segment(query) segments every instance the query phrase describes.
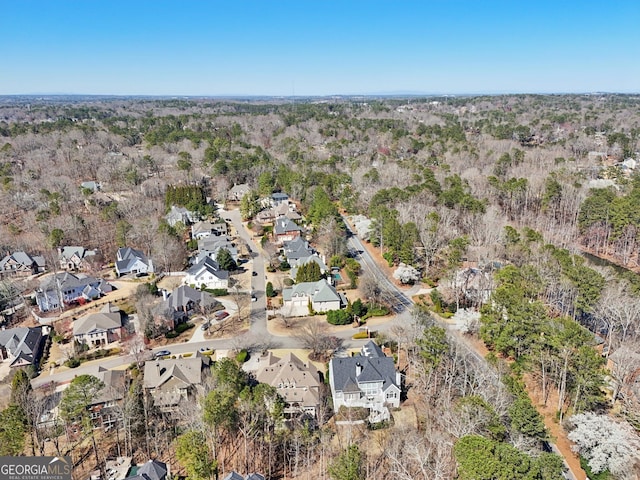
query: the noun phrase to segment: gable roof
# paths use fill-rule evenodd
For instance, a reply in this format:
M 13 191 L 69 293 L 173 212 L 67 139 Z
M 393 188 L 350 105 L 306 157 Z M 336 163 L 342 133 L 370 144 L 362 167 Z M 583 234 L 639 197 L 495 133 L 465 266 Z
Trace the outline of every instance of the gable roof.
M 396 382 L 396 370 L 393 358 L 384 356 L 380 349 L 381 356 L 368 356 L 361 354 L 351 357 L 335 357 L 330 360 L 330 374 L 336 391 L 350 392 L 357 391 L 360 383 L 378 382 L 382 382 L 384 391 L 392 385 L 399 388 Z M 371 351 L 376 350 L 371 347 Z
M 234 471 L 231 471 L 228 475 L 223 478 L 222 480 L 246 480 L 241 475 Z
M 19 327 L 5 330 L 0 330 L 0 347 L 4 347 L 14 358 L 12 365 L 20 363 L 27 363 L 32 364 L 39 360 L 33 356 L 38 352 L 40 343 L 42 340 L 42 332 L 41 328 L 35 328 Z
M 145 464 L 138 468 L 137 473 L 139 475 L 145 475 L 151 480 L 163 480 L 166 478 L 168 471 L 166 463 L 161 462 L 157 460 L 148 460 Z
M 292 240 L 285 243 L 283 248 L 285 256 L 289 260 L 293 260 L 310 257 L 315 251 L 309 246 L 308 242 L 301 237 L 297 236 Z
M 34 264 L 41 268 L 45 266 L 45 262 L 44 257 L 40 256 L 32 256 L 23 251 L 17 251 L 7 255 L 0 260 L 0 269 L 5 269 L 7 262 L 8 264 L 11 260 L 17 264 L 27 268 L 31 268 Z
M 300 232 L 303 230 L 294 222 L 286 217 L 278 217 L 275 222 L 274 231 L 277 235 L 282 235 L 287 233 L 296 231 Z
M 187 270 L 187 274 L 192 275 L 197 275 L 204 271 L 205 271 L 214 275 L 219 279 L 224 280 L 229 278 L 229 272 L 225 270 L 222 270 L 217 262 L 211 258 L 207 256 L 196 264 Z
M 117 271 L 126 273 L 139 261 L 143 263 L 148 266 L 151 264 L 149 260 L 144 253 L 139 250 L 134 249 L 130 247 L 123 247 L 118 249 L 116 257 L 117 259 L 115 265 Z
M 334 287 L 328 284 L 326 280 L 321 280 L 314 282 L 302 282 L 293 286 L 293 287 L 282 289 L 283 300 L 287 301 L 292 299 L 294 297 L 304 296 L 311 297 L 313 302 L 326 302 L 339 300 L 342 304 L 343 298 Z
M 108 303 L 100 312 L 89 314 L 75 321 L 73 325 L 73 331 L 74 335 L 82 335 L 94 332 L 101 332 L 111 330 L 122 327 L 122 317 L 120 311 L 112 311 L 111 305 Z
M 57 289 L 58 287 L 62 290 L 73 288 L 84 288 L 88 285 L 92 285 L 95 286 L 100 284 L 103 280 L 93 277 L 80 274 L 76 275 L 68 272 L 64 272 L 55 274 L 45 279 L 41 284 L 41 289 L 44 291 Z
M 209 357 L 197 355 L 195 357 L 172 359 L 153 360 L 145 362 L 144 375 L 144 384 L 145 388 L 160 388 L 172 379 L 176 379 L 185 386 L 202 384 L 202 371 L 203 367 L 209 364 Z
M 81 259 L 86 258 L 84 257 L 92 256 L 96 254 L 95 250 L 88 250 L 81 246 L 67 246 L 59 248 L 59 257 L 62 259 L 71 259 L 74 255 Z
M 175 310 L 179 310 L 186 306 L 191 302 L 197 303 L 203 307 L 207 307 L 219 303 L 215 297 L 207 292 L 194 289 L 186 285 L 181 285 L 171 292 L 166 301 L 167 306 Z

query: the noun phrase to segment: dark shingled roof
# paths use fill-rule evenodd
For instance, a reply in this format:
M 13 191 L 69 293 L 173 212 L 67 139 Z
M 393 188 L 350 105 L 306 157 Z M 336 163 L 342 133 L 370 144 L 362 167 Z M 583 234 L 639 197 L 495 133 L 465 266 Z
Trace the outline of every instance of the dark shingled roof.
M 347 357 L 343 358 L 339 357 L 333 358 L 330 363 L 330 372 L 336 391 L 351 392 L 358 391 L 358 383 L 378 382 L 382 381 L 384 391 L 391 383 L 399 388 L 396 382 L 396 370 L 393 358 L 385 356 L 379 346 L 375 345 L 372 341 L 363 347 L 361 354 L 351 357 Z

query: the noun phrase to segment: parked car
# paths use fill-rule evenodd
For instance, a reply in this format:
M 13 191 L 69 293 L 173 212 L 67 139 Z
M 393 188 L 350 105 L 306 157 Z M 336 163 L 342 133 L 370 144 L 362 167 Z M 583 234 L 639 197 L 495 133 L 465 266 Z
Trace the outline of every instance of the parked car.
M 256 302 L 257 300 L 257 296 L 256 298 L 253 294 L 251 297 L 251 302 Z
M 210 322 L 206 322 L 201 326 L 201 330 L 207 330 L 210 326 Z
M 259 274 L 255 271 L 253 271 L 252 274 L 252 276 L 256 276 Z
M 156 359 L 164 357 L 171 355 L 171 352 L 167 350 L 160 350 L 162 351 L 155 352 L 154 357 Z
M 229 314 L 228 312 L 223 310 L 224 311 L 220 311 L 216 312 L 214 316 L 215 316 L 216 320 L 220 321 L 229 316 Z

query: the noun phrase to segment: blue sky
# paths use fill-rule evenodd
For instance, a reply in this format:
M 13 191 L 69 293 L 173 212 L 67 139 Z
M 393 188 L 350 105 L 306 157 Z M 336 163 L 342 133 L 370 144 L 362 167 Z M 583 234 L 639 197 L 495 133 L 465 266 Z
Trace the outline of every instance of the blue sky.
M 534 1 L 437 0 L 247 1 L 42 0 L 0 0 L 0 94 L 231 95 L 311 95 L 409 93 L 429 94 L 492 93 L 640 92 L 640 0 L 608 1 L 574 0 Z

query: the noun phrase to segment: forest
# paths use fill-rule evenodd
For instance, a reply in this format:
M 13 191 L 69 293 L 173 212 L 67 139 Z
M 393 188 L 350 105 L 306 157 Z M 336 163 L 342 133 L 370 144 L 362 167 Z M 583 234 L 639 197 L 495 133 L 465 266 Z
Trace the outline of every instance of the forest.
M 562 478 L 562 459 L 545 448 L 553 439 L 541 411 L 570 438 L 590 478 L 633 479 L 640 475 L 640 242 L 640 96 L 597 94 L 384 98 L 324 98 L 289 101 L 261 100 L 82 98 L 4 98 L 0 103 L 0 241 L 4 252 L 23 251 L 44 256 L 50 265 L 57 261 L 56 248 L 72 244 L 99 250 L 104 263 L 114 262 L 117 247 L 134 246 L 154 258 L 158 272 L 183 270 L 191 247 L 185 225 L 170 227 L 164 217 L 172 206 L 188 207 L 212 218 L 233 185 L 248 184 L 252 191 L 238 204 L 244 218 L 250 220 L 260 211 L 260 197 L 283 191 L 299 206 L 314 245 L 335 263 L 351 262 L 343 217 L 361 214 L 372 221 L 367 240 L 393 270 L 402 265 L 416 274 L 405 281 L 435 288 L 413 308 L 414 328 L 396 331 L 384 339 L 404 362 L 405 402 L 418 418 L 414 428 L 398 423 L 379 428 L 341 428 L 331 422 L 330 397 L 318 423 L 284 422 L 281 402 L 272 388 L 252 381 L 233 360 L 214 364 L 200 405 L 173 419 L 143 404 L 140 367 L 134 365 L 122 410 L 123 424 L 117 447 L 131 455 L 174 458 L 188 478 L 209 479 L 222 467 L 261 472 L 268 478 L 541 479 Z M 15 374 L 10 405 L 0 413 L 0 454 L 35 453 L 45 442 L 33 428 L 39 405 L 26 379 Z M 461 333 L 467 343 L 481 346 L 484 361 L 479 361 L 442 329 L 438 319 L 475 313 Z M 0 303 L 5 309 L 36 286 L 4 277 L 0 283 Z M 81 399 L 99 386 L 84 378 L 63 410 L 68 419 L 85 417 Z M 486 282 L 473 295 L 459 276 L 472 267 Z M 362 277 L 360 288 L 382 304 L 370 279 Z M 82 188 L 82 182 L 96 182 L 101 188 Z

